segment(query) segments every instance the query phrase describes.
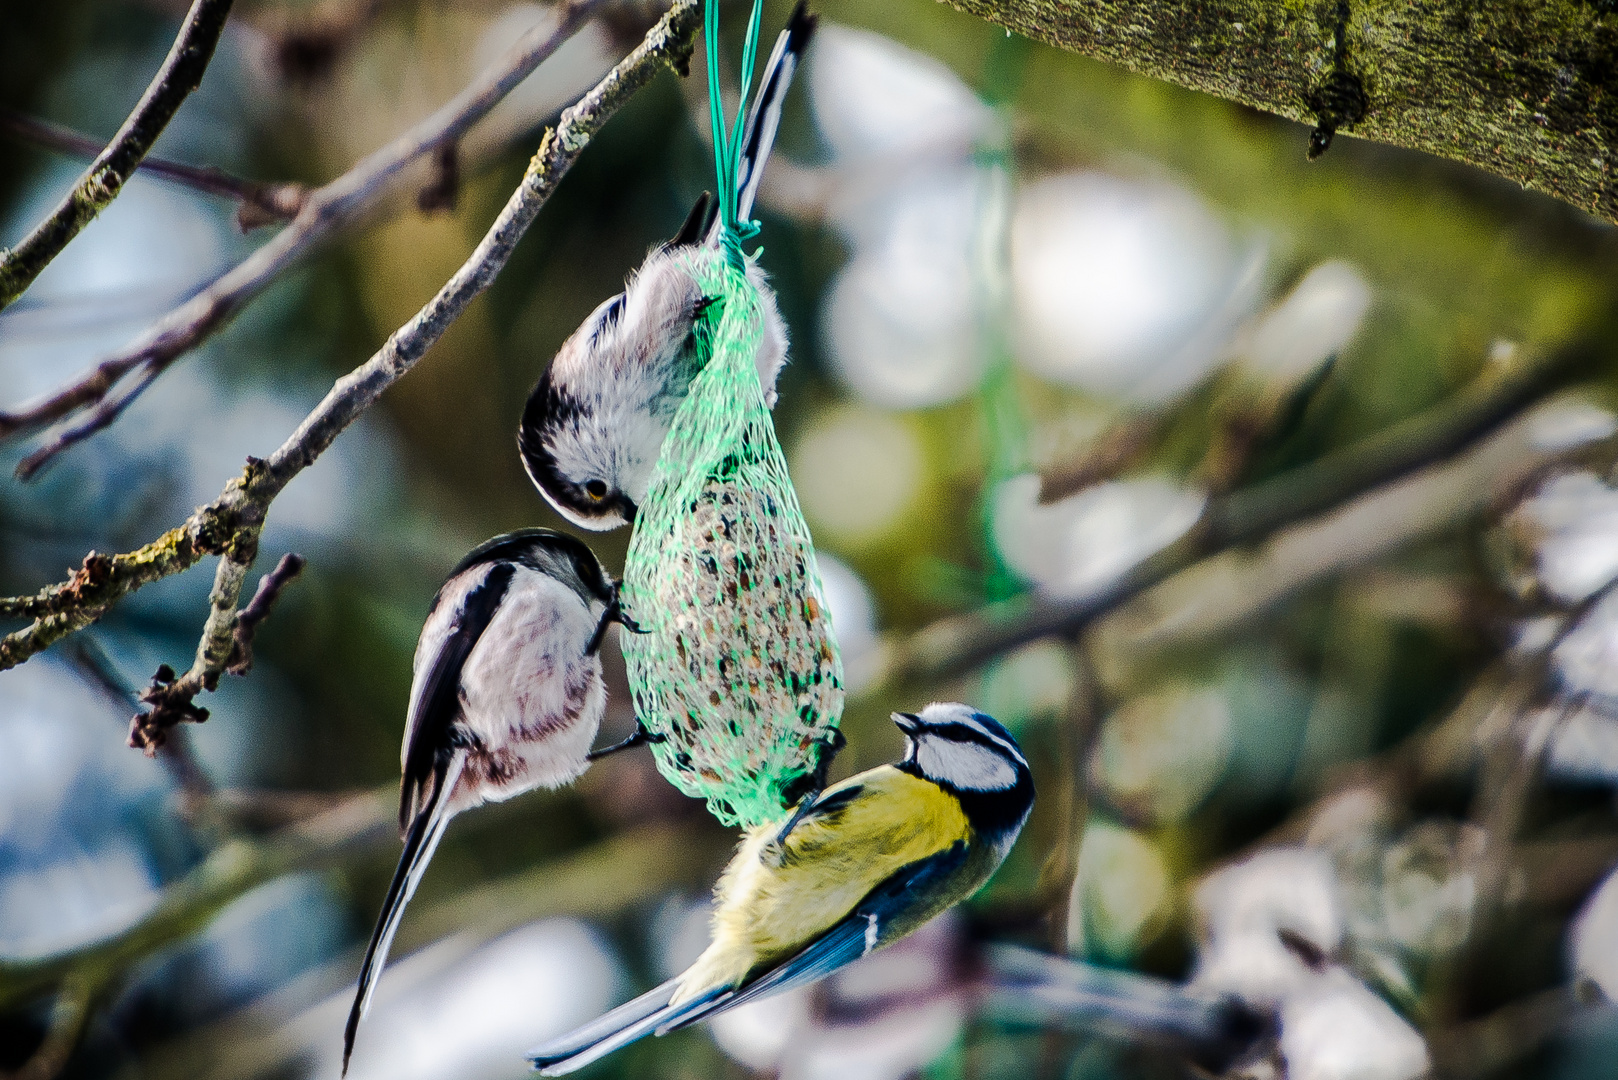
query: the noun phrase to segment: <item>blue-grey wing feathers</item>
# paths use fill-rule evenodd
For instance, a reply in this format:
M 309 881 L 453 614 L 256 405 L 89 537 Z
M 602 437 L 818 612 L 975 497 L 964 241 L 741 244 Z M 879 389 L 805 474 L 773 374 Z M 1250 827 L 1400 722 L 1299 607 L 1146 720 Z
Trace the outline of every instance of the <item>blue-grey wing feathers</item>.
M 589 1024 L 529 1051 L 528 1057 L 536 1069 L 544 1076 L 555 1076 L 573 1072 L 654 1031 L 660 1031 L 726 993 L 721 990 L 678 1005 L 671 1005 L 670 1001 L 679 986 L 680 979 L 676 977 L 614 1009 Z
M 797 954 L 737 990 L 721 987 L 678 1005 L 669 1004 L 680 983 L 678 977 L 614 1009 L 597 1020 L 531 1051 L 529 1058 L 543 1075 L 552 1076 L 571 1072 L 649 1034 L 663 1035 L 735 1007 L 817 981 L 891 940 L 890 917 L 901 911 L 915 911 L 919 899 L 960 871 L 966 859 L 966 847 L 959 842 L 943 852 L 905 867 L 871 892 L 854 910 Z
M 737 993 L 716 1001 L 702 1011 L 658 1028 L 658 1034 L 687 1025 L 712 1014 L 817 981 L 892 940 L 891 919 L 898 911 L 914 911 L 929 890 L 943 883 L 961 869 L 966 859 L 966 846 L 958 842 L 942 852 L 906 866 L 874 889 L 850 914 L 793 957 L 749 983 Z

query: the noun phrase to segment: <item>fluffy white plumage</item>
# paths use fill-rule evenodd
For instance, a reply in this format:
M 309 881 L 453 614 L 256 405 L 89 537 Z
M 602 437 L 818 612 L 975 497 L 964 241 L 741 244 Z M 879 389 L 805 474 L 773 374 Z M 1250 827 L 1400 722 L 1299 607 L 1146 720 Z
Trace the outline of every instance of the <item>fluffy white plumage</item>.
M 617 589 L 588 548 L 575 538 L 536 528 L 498 537 L 472 551 L 450 576 L 434 600 L 419 638 L 402 752 L 401 826 L 405 834 L 404 849 L 367 950 L 345 1032 L 344 1067 L 403 913 L 452 816 L 466 809 L 543 786 L 555 788 L 584 772 L 606 701 L 597 649 L 606 621 L 617 618 Z
M 534 569 L 518 566 L 495 615 L 464 662 L 461 675 L 462 726 L 481 743 L 485 754 L 508 751 L 516 757 L 511 775 L 464 777 L 450 794 L 448 813 L 456 813 L 487 801 L 501 801 L 537 787 L 556 787 L 576 779 L 587 767 L 586 757 L 597 733 L 606 698 L 599 657 L 585 652 L 606 607 L 598 599 L 587 606 L 571 588 Z M 421 714 L 426 675 L 455 627 L 468 593 L 486 580 L 491 568 L 484 565 L 452 578 L 424 627 L 415 658 L 411 705 L 402 752 L 402 768 Z
M 678 257 L 679 250 L 694 245 L 718 246 L 720 234 L 711 197 L 704 194 L 675 238 L 654 248 L 620 294 L 600 305 L 562 346 L 530 395 L 517 436 L 527 473 L 546 500 L 569 521 L 588 530 L 609 530 L 630 522 L 646 493 L 658 454 L 677 409 L 705 358 L 693 331 L 709 299 Z M 800 4 L 777 42 L 766 69 L 743 138 L 734 194 L 737 218 L 747 221 L 778 128 L 783 100 L 816 22 Z M 755 361 L 767 406 L 775 406 L 777 377 L 787 355 L 787 333 L 763 268 L 749 261 L 745 275 L 758 294 L 764 326 Z

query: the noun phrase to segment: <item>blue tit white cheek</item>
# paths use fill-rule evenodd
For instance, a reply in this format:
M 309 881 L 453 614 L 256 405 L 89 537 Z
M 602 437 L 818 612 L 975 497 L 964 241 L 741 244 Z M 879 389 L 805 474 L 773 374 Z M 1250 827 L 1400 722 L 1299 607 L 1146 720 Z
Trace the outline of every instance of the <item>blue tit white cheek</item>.
M 925 775 L 941 780 L 960 790 L 989 791 L 1008 789 L 1016 784 L 1018 777 L 1017 769 L 1000 754 L 981 744 L 956 741 L 935 736 L 923 736 L 917 745 L 915 760 Z

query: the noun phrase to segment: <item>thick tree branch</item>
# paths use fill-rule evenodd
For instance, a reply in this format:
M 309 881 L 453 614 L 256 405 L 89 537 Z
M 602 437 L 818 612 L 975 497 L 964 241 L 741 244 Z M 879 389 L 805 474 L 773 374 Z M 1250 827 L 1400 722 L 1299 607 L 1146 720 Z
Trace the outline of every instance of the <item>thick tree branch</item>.
M 0 251 L 0 310 L 20 296 L 64 247 L 113 200 L 190 93 L 199 86 L 222 32 L 234 0 L 195 0 L 166 59 L 136 107 L 114 137 L 49 216 L 13 249 Z
M 485 70 L 453 100 L 395 140 L 368 156 L 340 177 L 307 194 L 294 220 L 271 240 L 163 318 L 125 348 L 56 392 L 10 412 L 0 411 L 0 439 L 31 433 L 85 410 L 92 410 L 81 422 L 56 434 L 21 462 L 17 475 L 27 480 L 59 452 L 110 425 L 173 362 L 223 327 L 244 305 L 327 236 L 381 202 L 402 172 L 418 159 L 453 144 L 585 24 L 605 0 L 575 0 L 560 7 L 560 21 L 550 32 L 539 26 L 525 34 L 502 59 Z M 112 392 L 137 369 L 140 373 L 116 395 Z
M 1484 5 L 1462 0 L 1420 0 L 1400 4 L 1342 0 L 1277 3 L 1272 0 L 948 0 L 952 5 L 1035 39 L 1176 84 L 1310 124 L 1310 157 L 1324 151 L 1339 128 L 1356 136 L 1457 159 L 1565 200 L 1609 222 L 1618 222 L 1618 96 L 1612 92 L 1618 53 L 1618 18 L 1609 4 L 1570 0 L 1510 0 Z
M 154 157 L 147 157 L 138 164 L 139 171 L 206 193 L 236 200 L 240 204 L 237 216 L 239 226 L 245 231 L 275 221 L 288 221 L 295 217 L 307 197 L 308 191 L 303 185 L 295 183 L 267 183 L 237 177 L 212 166 L 196 166 Z M 18 139 L 75 156 L 95 158 L 102 144 L 80 132 L 8 109 L 0 109 L 0 129 Z
M 635 49 L 575 104 L 564 110 L 556 127 L 547 131 L 521 182 L 475 250 L 438 293 L 369 360 L 341 379 L 267 462 L 251 458 L 243 474 L 226 485 L 220 497 L 159 539 L 133 553 L 108 557 L 92 553 L 74 576 L 33 596 L 0 600 L 0 615 L 32 617 L 34 622 L 0 640 L 0 670 L 14 666 L 58 640 L 96 621 L 115 600 L 149 583 L 187 569 L 207 555 L 222 555 L 210 600 L 210 614 L 191 670 L 179 678 L 210 689 L 231 659 L 238 599 L 270 504 L 299 472 L 313 463 L 337 436 L 425 354 L 469 303 L 491 283 L 554 188 L 600 128 L 628 98 L 666 66 L 684 75 L 700 18 L 698 0 L 678 0 Z

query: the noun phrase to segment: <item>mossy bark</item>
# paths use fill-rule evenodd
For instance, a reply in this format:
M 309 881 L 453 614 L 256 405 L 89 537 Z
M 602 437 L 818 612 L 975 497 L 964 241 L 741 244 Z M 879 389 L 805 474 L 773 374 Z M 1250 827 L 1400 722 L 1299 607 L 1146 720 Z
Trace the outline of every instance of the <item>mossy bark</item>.
M 1616 0 L 1505 0 L 1483 4 L 1460 0 L 947 0 L 954 6 L 1032 38 L 1150 76 L 1313 125 L 1307 153 L 1318 156 L 1338 131 L 1463 161 L 1565 200 L 1610 223 L 1618 222 L 1618 6 Z

